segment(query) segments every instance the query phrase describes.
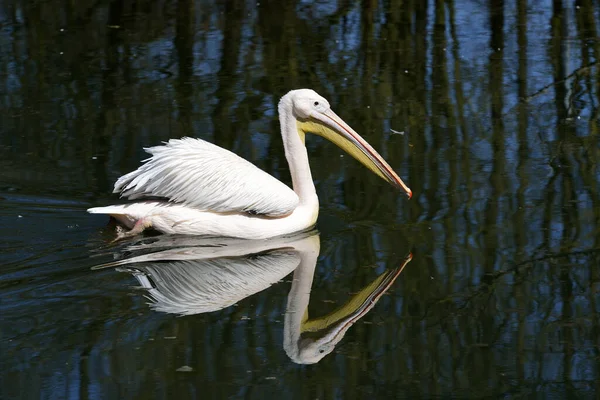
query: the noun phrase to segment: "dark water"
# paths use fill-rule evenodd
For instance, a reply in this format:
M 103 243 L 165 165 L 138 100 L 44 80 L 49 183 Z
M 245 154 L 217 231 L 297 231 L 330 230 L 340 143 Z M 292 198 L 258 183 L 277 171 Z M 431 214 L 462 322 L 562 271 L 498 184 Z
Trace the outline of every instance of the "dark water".
M 594 398 L 600 385 L 600 164 L 600 3 L 596 0 L 566 1 L 439 0 L 310 2 L 116 1 L 8 1 L 0 4 L 0 398 L 263 398 L 273 395 L 307 399 L 385 397 L 412 398 L 484 397 Z M 263 249 L 249 257 L 218 258 L 211 264 L 203 261 L 148 263 L 91 271 L 92 266 L 147 253 L 147 249 L 205 245 L 152 236 L 111 245 L 114 230 L 103 217 L 87 215 L 84 209 L 117 200 L 110 194 L 114 181 L 146 158 L 141 148 L 183 136 L 202 137 L 239 154 L 289 184 L 276 115 L 276 102 L 288 89 L 310 86 L 329 99 L 335 111 L 378 149 L 415 192 L 410 201 L 331 144 L 314 136 L 306 139 L 321 206 L 317 241 L 321 248 L 316 261 L 290 248 Z M 273 274 L 251 274 L 229 292 L 238 296 L 254 281 L 257 293 L 221 310 L 178 317 L 148 304 L 151 293 L 139 287 L 144 278 L 149 285 L 187 284 L 192 301 L 201 301 L 200 271 L 244 271 L 269 265 Z M 287 308 L 307 309 L 309 318 L 301 324 L 303 343 L 324 343 L 324 356 L 317 364 L 301 365 L 284 346 L 285 338 L 296 332 Z M 309 299 L 296 297 L 300 283 L 312 288 Z M 414 259 L 400 270 L 411 250 Z

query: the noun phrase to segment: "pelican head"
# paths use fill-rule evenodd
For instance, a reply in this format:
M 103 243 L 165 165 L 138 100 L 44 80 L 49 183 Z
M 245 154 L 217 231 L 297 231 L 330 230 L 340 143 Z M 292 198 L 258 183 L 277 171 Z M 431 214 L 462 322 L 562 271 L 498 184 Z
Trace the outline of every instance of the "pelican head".
M 352 156 L 384 180 L 396 187 L 404 190 L 410 199 L 413 193 L 409 188 L 375 149 L 336 114 L 332 111 L 329 102 L 313 90 L 309 89 L 301 89 L 288 92 L 280 101 L 280 111 L 283 105 L 291 106 L 293 114 L 297 122 L 297 130 L 303 143 L 306 133 L 312 133 L 323 137 L 332 142 Z

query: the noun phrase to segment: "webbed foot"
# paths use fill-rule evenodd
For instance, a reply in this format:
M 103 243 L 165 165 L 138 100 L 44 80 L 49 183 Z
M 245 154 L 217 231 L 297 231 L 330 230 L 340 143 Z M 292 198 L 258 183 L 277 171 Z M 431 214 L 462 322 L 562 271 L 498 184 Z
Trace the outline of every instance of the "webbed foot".
M 136 236 L 142 233 L 146 229 L 152 226 L 151 222 L 146 220 L 142 218 L 142 219 L 137 220 L 134 226 L 131 230 L 127 231 L 126 232 L 122 226 L 117 226 L 116 229 L 117 237 L 111 242 L 113 243 L 125 239 Z

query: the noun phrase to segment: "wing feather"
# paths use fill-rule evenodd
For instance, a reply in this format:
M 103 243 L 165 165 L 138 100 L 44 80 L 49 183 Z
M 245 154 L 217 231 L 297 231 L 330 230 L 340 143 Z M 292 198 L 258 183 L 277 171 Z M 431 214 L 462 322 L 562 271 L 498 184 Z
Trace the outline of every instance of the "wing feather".
M 200 139 L 184 138 L 170 140 L 163 145 L 144 149 L 151 155 L 138 169 L 119 178 L 115 184 L 113 192 L 132 200 L 147 197 L 164 197 L 172 201 L 204 210 L 218 212 L 251 212 L 274 217 L 287 215 L 297 207 L 299 200 L 295 192 L 287 186 L 242 158 L 227 150 Z

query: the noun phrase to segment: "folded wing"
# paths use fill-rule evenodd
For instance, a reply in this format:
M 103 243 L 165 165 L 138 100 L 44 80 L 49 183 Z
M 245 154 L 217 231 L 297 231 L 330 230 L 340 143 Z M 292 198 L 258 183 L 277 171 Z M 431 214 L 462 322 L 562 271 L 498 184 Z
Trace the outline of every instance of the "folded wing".
M 295 192 L 287 186 L 242 158 L 227 150 L 200 139 L 183 138 L 170 140 L 164 145 L 144 149 L 153 156 L 148 159 L 136 170 L 119 178 L 114 187 L 114 191 L 129 199 L 138 199 L 146 197 L 162 197 L 174 202 L 180 203 L 203 210 L 217 212 L 244 212 L 275 217 L 287 215 L 297 207 L 299 200 Z

